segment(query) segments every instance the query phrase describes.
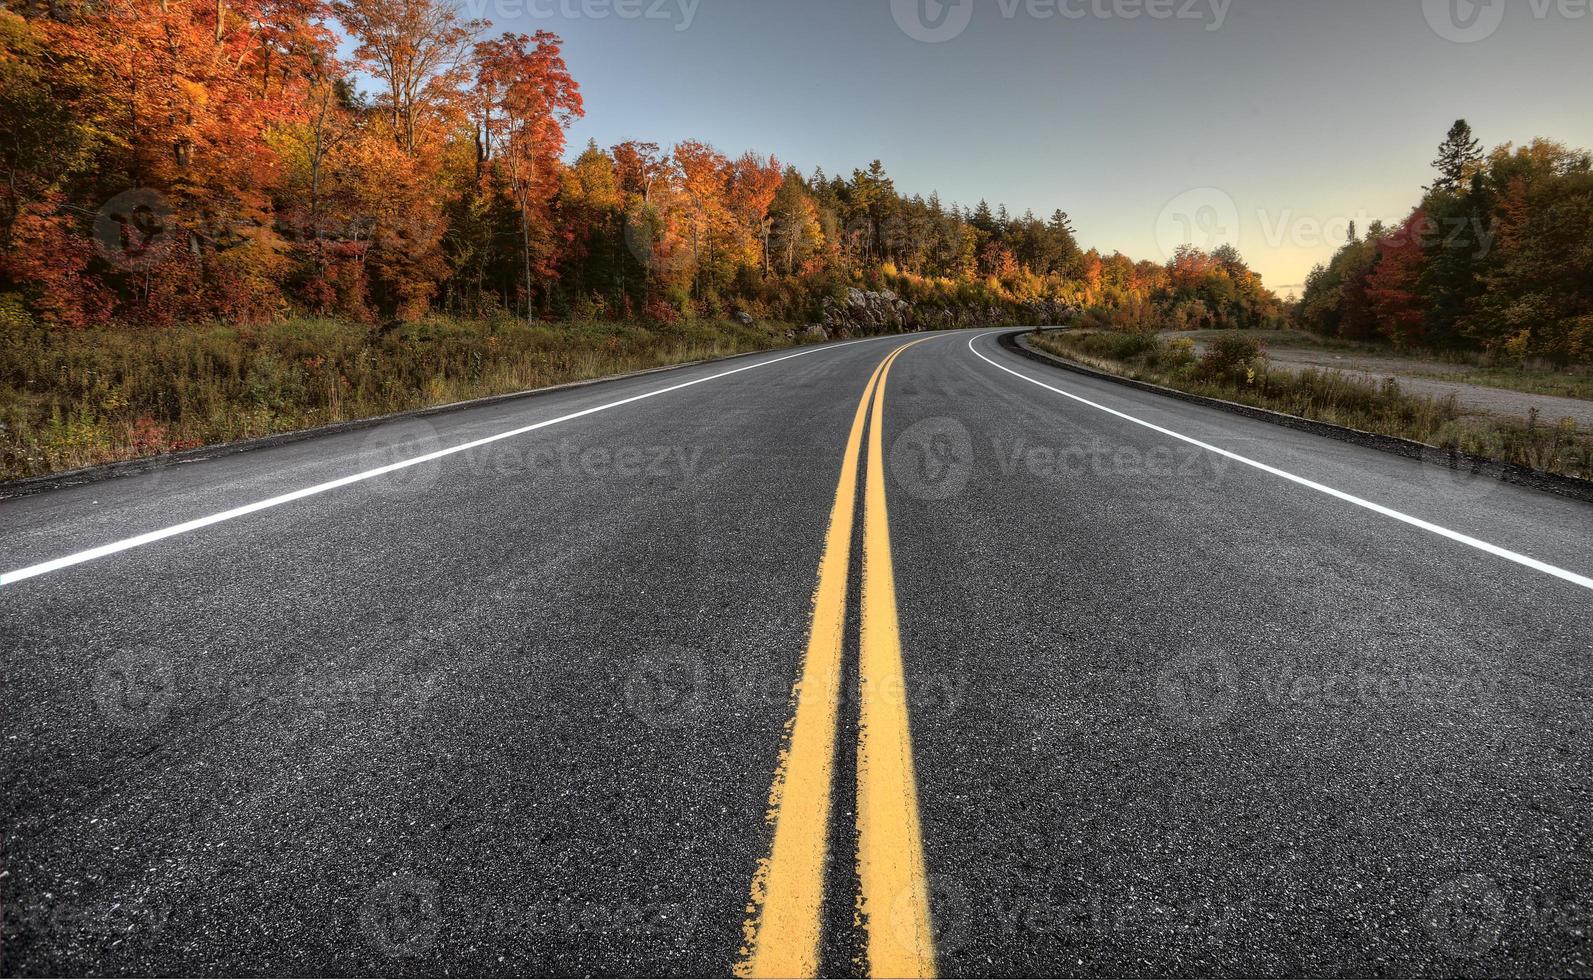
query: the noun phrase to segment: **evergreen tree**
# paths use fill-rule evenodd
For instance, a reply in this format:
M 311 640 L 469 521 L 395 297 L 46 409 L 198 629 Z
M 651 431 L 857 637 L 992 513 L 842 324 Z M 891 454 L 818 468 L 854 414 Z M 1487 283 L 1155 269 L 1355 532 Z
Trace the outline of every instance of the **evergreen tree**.
M 1427 206 L 1438 227 L 1427 250 L 1428 262 L 1420 277 L 1420 293 L 1425 302 L 1424 329 L 1427 342 L 1439 347 L 1460 346 L 1459 320 L 1469 312 L 1473 301 L 1482 291 L 1481 273 L 1492 242 L 1492 196 L 1480 171 L 1472 175 L 1468 192 L 1456 195 L 1433 195 Z
M 987 200 L 981 199 L 969 222 L 974 227 L 980 231 L 990 233 L 995 232 L 995 220 Z
M 1440 145 L 1438 158 L 1432 164 L 1439 172 L 1439 178 L 1428 190 L 1455 193 L 1465 187 L 1469 171 L 1473 171 L 1484 160 L 1480 142 L 1473 138 L 1472 128 L 1463 118 L 1453 124 L 1444 142 Z

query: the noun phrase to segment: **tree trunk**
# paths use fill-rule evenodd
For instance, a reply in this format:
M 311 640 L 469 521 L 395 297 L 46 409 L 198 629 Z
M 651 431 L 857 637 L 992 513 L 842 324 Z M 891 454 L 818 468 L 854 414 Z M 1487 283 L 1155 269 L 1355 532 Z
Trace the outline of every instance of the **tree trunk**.
M 527 324 L 531 325 L 533 321 L 532 294 L 532 274 L 529 250 L 529 222 L 523 198 L 521 204 L 521 222 L 523 257 L 524 283 L 527 307 Z

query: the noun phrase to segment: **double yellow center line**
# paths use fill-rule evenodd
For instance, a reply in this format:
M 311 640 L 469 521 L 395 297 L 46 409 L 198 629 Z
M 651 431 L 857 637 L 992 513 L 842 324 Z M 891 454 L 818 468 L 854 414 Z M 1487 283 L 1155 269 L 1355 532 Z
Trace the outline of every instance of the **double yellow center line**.
M 859 735 L 857 749 L 857 911 L 866 936 L 865 953 L 870 973 L 877 977 L 930 977 L 935 975 L 934 947 L 919 818 L 892 562 L 883 456 L 883 410 L 887 378 L 896 359 L 919 340 L 894 350 L 875 370 L 860 400 L 848 440 L 821 561 L 807 651 L 795 692 L 795 709 L 770 795 L 769 819 L 775 828 L 770 853 L 754 874 L 738 977 L 815 977 L 819 968 L 825 876 L 845 630 L 848 582 L 860 460 L 866 426 L 868 435 L 864 512 L 859 655 Z

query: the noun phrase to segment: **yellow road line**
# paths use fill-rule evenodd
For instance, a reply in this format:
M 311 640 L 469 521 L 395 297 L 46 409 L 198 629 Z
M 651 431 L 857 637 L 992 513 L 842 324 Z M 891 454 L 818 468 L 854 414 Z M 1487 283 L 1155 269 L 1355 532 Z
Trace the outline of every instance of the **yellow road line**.
M 734 970 L 740 977 L 812 977 L 817 976 L 828 830 L 846 612 L 846 601 L 860 453 L 869 402 L 890 358 L 876 368 L 860 400 L 847 443 L 821 563 L 804 666 L 795 690 L 796 708 L 770 794 L 769 817 L 775 829 L 769 858 L 761 861 L 752 884 L 742 957 Z
M 866 470 L 860 656 L 860 725 L 857 758 L 859 909 L 866 929 L 868 966 L 873 977 L 934 977 L 937 968 L 919 816 L 893 570 L 883 460 L 883 407 L 890 368 L 905 346 L 887 358 L 875 393 Z

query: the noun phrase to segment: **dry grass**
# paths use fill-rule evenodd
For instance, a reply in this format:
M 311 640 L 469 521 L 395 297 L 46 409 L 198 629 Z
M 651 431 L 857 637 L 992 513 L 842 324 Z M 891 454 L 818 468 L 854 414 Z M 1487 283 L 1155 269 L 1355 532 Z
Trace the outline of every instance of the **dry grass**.
M 30 327 L 0 326 L 0 479 L 29 476 L 562 383 L 788 344 L 786 326 L 699 322 L 654 327 L 598 322 L 529 325 L 513 320 L 461 320 L 437 317 L 382 334 L 362 324 L 299 318 L 255 327 L 208 325 L 156 331 L 104 330 L 60 333 Z

